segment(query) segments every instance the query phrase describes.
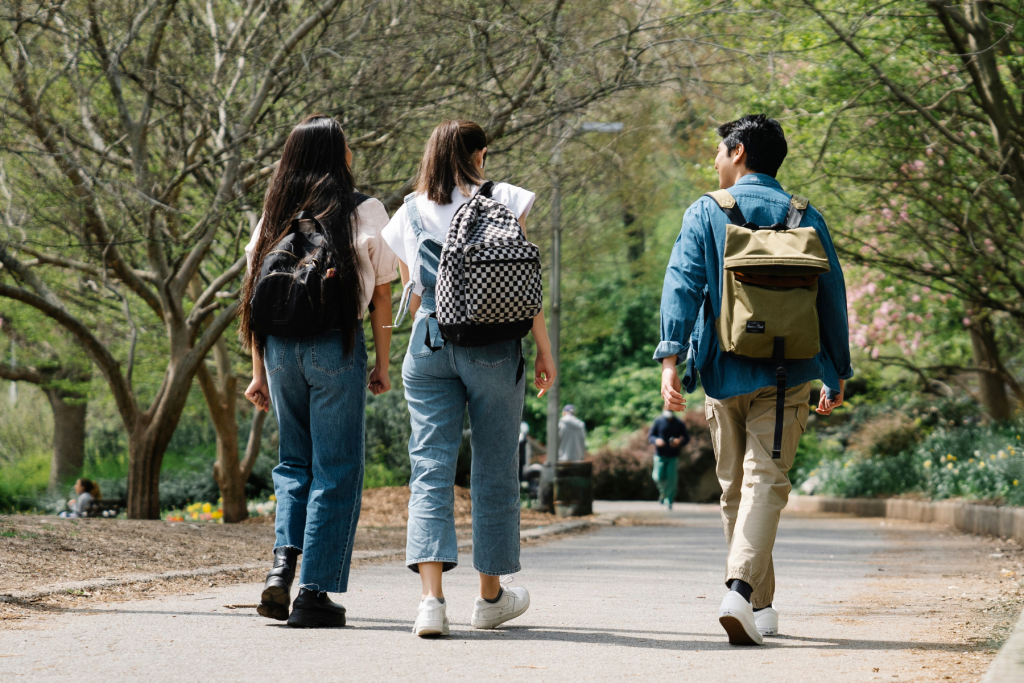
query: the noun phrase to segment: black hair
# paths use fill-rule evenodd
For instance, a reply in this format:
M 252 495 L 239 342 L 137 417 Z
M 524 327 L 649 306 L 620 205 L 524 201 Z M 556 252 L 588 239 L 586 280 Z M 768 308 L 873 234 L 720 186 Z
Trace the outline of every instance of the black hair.
M 738 119 L 721 125 L 717 130 L 730 155 L 738 144 L 743 144 L 746 152 L 746 168 L 753 172 L 761 173 L 775 177 L 788 152 L 788 147 L 782 127 L 778 121 L 762 114 L 744 116 Z

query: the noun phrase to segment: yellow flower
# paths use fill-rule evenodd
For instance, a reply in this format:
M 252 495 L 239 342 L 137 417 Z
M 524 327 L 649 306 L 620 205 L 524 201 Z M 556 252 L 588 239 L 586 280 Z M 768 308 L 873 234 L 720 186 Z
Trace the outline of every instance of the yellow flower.
M 983 469 L 986 467 L 986 463 L 983 461 L 982 460 L 979 464 L 979 468 L 982 469 Z
M 276 495 L 272 494 L 269 496 L 269 500 L 274 501 L 276 501 L 277 500 Z
M 202 512 L 206 513 L 210 513 L 212 509 L 212 506 L 208 503 L 204 503 L 202 506 Z
M 223 516 L 223 511 L 221 510 L 217 510 L 212 513 L 212 518 L 216 520 L 222 518 Z
M 969 458 L 968 464 L 969 463 L 974 463 L 974 458 Z
M 1014 487 L 1015 486 L 1018 486 L 1019 483 L 1018 480 L 1015 479 L 1013 482 Z
M 947 470 L 951 470 L 953 469 L 953 465 L 952 463 L 948 463 L 946 467 Z
M 844 465 L 844 468 L 847 468 L 851 466 L 851 461 L 847 461 Z
M 1007 455 L 1006 454 L 1003 450 L 998 451 L 998 453 L 999 459 L 1006 459 Z
M 194 520 L 198 520 L 199 515 L 198 514 L 197 512 L 191 512 L 190 517 Z
M 995 454 L 991 454 L 990 457 L 991 460 L 995 460 L 996 459 L 996 455 Z

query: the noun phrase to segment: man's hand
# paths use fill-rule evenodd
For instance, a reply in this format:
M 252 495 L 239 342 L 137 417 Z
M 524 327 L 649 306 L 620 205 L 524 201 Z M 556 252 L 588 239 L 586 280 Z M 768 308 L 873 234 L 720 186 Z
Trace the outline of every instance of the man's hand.
M 683 439 L 681 437 L 677 437 L 670 440 L 670 445 L 673 447 L 678 447 Z
M 664 447 L 665 443 L 664 439 L 660 438 L 656 438 L 655 443 L 656 447 Z
M 662 359 L 663 368 L 662 372 L 661 395 L 670 410 L 678 412 L 685 410 L 685 405 L 686 399 L 681 393 L 681 383 L 676 370 L 676 356 L 673 356 Z
M 840 385 L 839 394 L 833 399 L 828 399 L 828 388 L 823 385 L 820 392 L 819 405 L 816 409 L 817 413 L 823 415 L 830 415 L 833 410 L 844 404 L 845 380 L 840 380 Z

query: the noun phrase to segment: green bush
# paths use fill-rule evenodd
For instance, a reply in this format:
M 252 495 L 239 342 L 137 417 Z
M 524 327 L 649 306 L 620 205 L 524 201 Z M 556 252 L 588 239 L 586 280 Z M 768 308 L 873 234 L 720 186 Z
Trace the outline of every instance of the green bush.
M 830 454 L 819 458 L 817 465 L 806 474 L 821 478 L 820 493 L 844 497 L 870 497 L 910 493 L 916 493 L 933 500 L 956 498 L 1024 506 L 1024 446 L 1021 442 L 1024 425 L 1020 422 L 1009 425 L 958 424 L 954 420 L 954 426 L 936 426 L 916 449 L 885 457 L 859 458 L 855 456 Z M 807 443 L 812 444 L 817 437 L 805 437 Z M 936 420 L 936 424 L 948 425 L 948 420 Z

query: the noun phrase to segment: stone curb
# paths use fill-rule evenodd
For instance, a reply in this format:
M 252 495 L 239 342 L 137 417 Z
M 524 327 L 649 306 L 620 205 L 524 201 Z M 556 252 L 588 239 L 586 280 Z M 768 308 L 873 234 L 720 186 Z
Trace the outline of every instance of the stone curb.
M 1019 683 L 1024 680 L 1024 612 L 1010 637 L 1001 648 L 997 656 L 993 661 L 980 683 Z
M 271 565 L 270 561 L 240 565 L 225 565 L 189 570 L 181 570 L 152 574 L 136 574 L 117 577 L 60 583 L 28 591 L 15 591 L 0 595 L 0 603 L 7 603 L 32 600 L 56 594 L 90 591 L 134 583 L 144 583 L 182 578 L 193 578 L 256 569 L 268 569 Z M 569 520 L 519 532 L 521 539 L 534 539 L 564 533 L 598 524 L 611 524 L 618 515 L 601 515 L 596 519 Z M 404 555 L 405 548 L 365 551 L 353 551 L 353 561 L 392 558 Z M 472 546 L 470 538 L 458 542 L 457 548 L 462 549 Z
M 967 533 L 1008 538 L 1024 545 L 1024 508 L 987 506 L 952 502 L 931 502 L 900 499 L 846 499 L 817 496 L 792 496 L 786 509 L 799 512 L 817 513 L 824 512 L 849 514 L 862 517 L 880 517 L 943 524 Z M 1024 679 L 1024 612 L 1010 637 L 1002 647 L 980 683 L 1021 683 Z
M 844 513 L 864 517 L 885 517 L 920 522 L 944 524 L 968 533 L 1014 539 L 1024 545 L 1024 508 L 988 506 L 953 502 L 931 502 L 902 499 L 847 499 L 818 496 L 792 496 L 786 508 L 791 511 Z

